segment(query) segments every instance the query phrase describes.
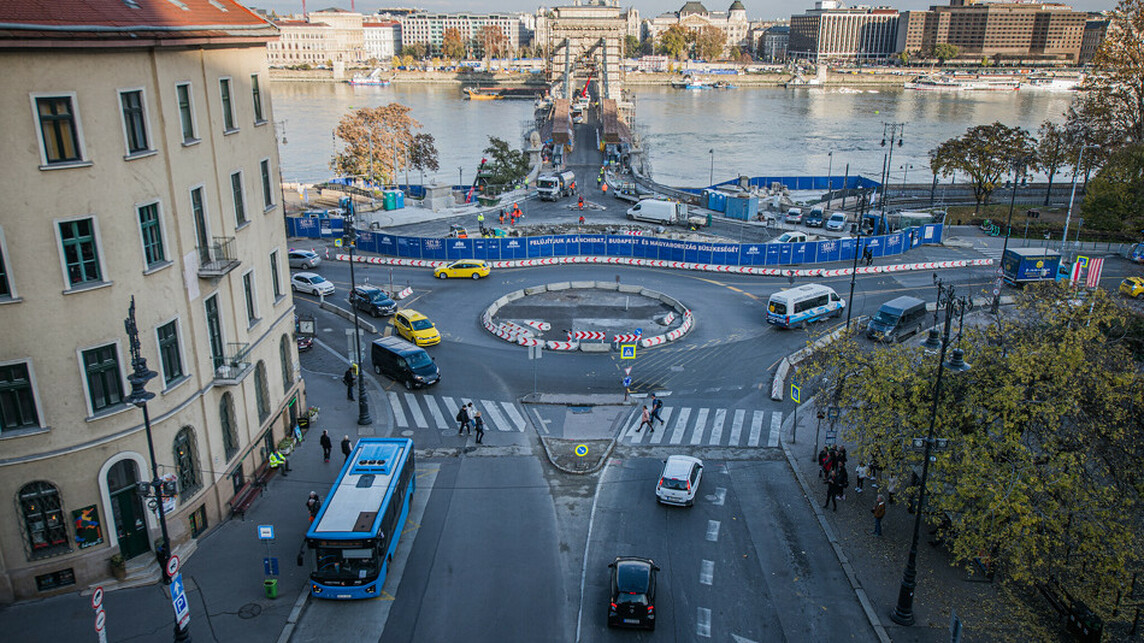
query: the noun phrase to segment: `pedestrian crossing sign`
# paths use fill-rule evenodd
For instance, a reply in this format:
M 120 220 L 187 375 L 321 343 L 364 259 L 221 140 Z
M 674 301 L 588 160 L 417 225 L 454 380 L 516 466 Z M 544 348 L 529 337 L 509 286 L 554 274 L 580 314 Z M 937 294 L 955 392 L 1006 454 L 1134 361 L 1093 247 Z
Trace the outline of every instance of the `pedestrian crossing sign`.
M 343 240 L 340 238 L 335 238 L 334 241 L 334 245 L 339 248 L 343 246 Z
M 797 384 L 791 383 L 791 400 L 797 404 L 801 403 L 800 396 L 800 388 Z
M 627 344 L 625 345 L 621 345 L 621 359 L 634 359 L 636 356 L 636 344 Z

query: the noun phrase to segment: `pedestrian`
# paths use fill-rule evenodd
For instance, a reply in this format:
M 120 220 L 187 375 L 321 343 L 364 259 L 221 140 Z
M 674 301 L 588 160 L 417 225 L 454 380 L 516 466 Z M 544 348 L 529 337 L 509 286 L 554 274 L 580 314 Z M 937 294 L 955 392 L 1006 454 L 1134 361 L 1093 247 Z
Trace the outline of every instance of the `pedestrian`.
M 484 225 L 485 217 L 483 212 L 479 212 L 477 218 L 478 228 L 482 230 L 484 229 Z
M 650 414 L 647 405 L 642 406 L 641 422 L 638 428 L 637 427 L 637 432 L 641 431 L 644 425 L 647 425 L 649 428 L 649 432 L 654 432 L 654 426 L 652 423 Z
M 836 465 L 840 468 L 845 468 L 847 461 L 847 452 L 845 446 L 838 446 L 836 452 L 835 461 Z
M 579 210 L 583 211 L 584 207 L 584 201 L 583 196 L 579 196 L 578 200 L 578 204 Z M 583 223 L 583 216 L 581 216 L 581 223 Z
M 863 256 L 866 266 L 872 265 L 873 259 L 872 251 L 868 247 L 864 249 Z
M 890 474 L 887 480 L 886 492 L 888 497 L 888 504 L 894 504 L 894 497 L 898 490 L 898 484 L 899 480 L 897 474 Z
M 469 422 L 468 409 L 463 402 L 456 416 L 456 419 L 459 423 L 458 435 L 461 435 L 464 430 L 469 427 Z
M 466 425 L 465 429 L 466 431 L 466 435 L 470 435 L 470 430 L 475 422 L 475 418 L 478 413 L 474 407 L 472 402 L 467 403 L 467 414 L 469 421 Z
M 864 480 L 866 477 L 867 471 L 867 467 L 864 463 L 855 468 L 856 482 L 856 487 L 855 489 L 856 493 L 862 493 Z
M 283 477 L 287 477 L 287 473 L 289 469 L 288 459 L 276 448 L 270 453 L 268 460 L 270 469 L 278 468 Z
M 306 503 L 306 506 L 309 512 L 309 521 L 312 523 L 316 517 L 321 507 L 321 501 L 318 495 L 315 491 L 311 491 L 308 499 Z
M 328 463 L 332 449 L 332 441 L 328 434 L 328 431 L 324 430 L 323 431 L 319 441 L 323 451 L 324 462 Z
M 498 218 L 499 224 L 503 225 L 504 224 L 505 216 L 505 212 L 504 208 L 501 208 L 499 213 L 499 217 Z
M 874 528 L 873 535 L 882 536 L 881 524 L 886 512 L 886 504 L 882 495 L 877 495 L 877 501 L 872 511 L 874 518 Z
M 346 390 L 347 400 L 354 401 L 353 391 L 353 387 L 356 379 L 353 371 L 353 367 L 351 365 L 345 372 L 343 376 L 343 382 L 346 386 Z
M 510 216 L 510 225 L 515 226 L 516 224 L 516 217 L 515 213 L 511 213 Z
M 824 444 L 818 455 L 817 461 L 820 468 L 819 475 L 820 478 L 825 479 L 826 473 L 827 472 L 830 455 L 828 448 Z
M 838 475 L 837 470 L 833 470 L 828 476 L 826 480 L 827 492 L 826 500 L 823 506 L 824 510 L 833 503 L 834 511 L 837 512 L 837 500 L 838 496 L 841 492 L 837 484 Z
M 836 469 L 837 476 L 836 481 L 839 488 L 839 500 L 845 500 L 845 490 L 848 486 L 848 473 L 845 467 L 840 464 Z
M 476 437 L 475 442 L 480 445 L 483 442 L 484 428 L 484 423 L 482 415 L 480 411 L 475 411 L 474 424 Z
M 655 394 L 652 394 L 652 401 L 651 418 L 654 420 L 658 420 L 661 424 L 665 424 L 664 420 L 662 419 L 661 414 L 663 403 Z
M 345 457 L 345 459 L 347 462 L 349 457 L 352 452 L 352 443 L 350 440 L 348 435 L 345 435 L 343 440 L 341 442 L 341 450 Z
M 579 223 L 580 225 L 584 225 L 585 223 L 585 217 L 581 214 L 579 217 Z

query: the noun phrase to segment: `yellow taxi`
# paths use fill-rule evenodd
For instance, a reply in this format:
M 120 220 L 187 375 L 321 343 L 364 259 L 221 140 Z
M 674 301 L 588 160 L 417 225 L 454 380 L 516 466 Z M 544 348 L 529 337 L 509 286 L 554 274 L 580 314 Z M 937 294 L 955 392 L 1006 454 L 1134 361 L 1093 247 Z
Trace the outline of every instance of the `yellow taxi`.
M 434 276 L 439 279 L 454 278 L 467 278 L 478 279 L 483 277 L 487 277 L 490 273 L 490 265 L 486 262 L 482 260 L 470 259 L 462 259 L 442 266 L 438 266 L 434 271 Z
M 427 346 L 439 344 L 441 340 L 440 334 L 431 321 L 421 313 L 411 309 L 405 309 L 396 313 L 393 318 L 394 327 L 397 334 L 419 346 Z
M 1120 282 L 1119 291 L 1127 297 L 1144 298 L 1144 277 L 1129 277 Z

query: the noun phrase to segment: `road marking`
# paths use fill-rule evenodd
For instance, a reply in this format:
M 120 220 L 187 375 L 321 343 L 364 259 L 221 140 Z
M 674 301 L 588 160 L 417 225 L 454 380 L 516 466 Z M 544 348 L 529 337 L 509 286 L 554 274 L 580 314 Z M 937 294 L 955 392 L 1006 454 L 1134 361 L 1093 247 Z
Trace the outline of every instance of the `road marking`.
M 755 641 L 732 633 L 731 636 L 734 643 L 758 643 Z
M 527 421 L 519 412 L 513 403 L 509 402 L 501 402 L 502 407 L 504 408 L 506 413 L 517 428 L 518 431 L 523 432 L 527 425 Z
M 738 446 L 740 440 L 742 427 L 745 414 L 745 410 L 741 409 L 736 409 L 732 423 L 728 446 Z
M 712 542 L 716 542 L 718 541 L 720 526 L 720 521 L 713 520 L 709 520 L 706 535 L 706 540 Z
M 764 415 L 764 411 L 756 411 L 753 413 L 748 446 L 750 447 L 754 447 L 758 446 L 761 435 L 762 422 Z
M 641 443 L 645 434 L 641 429 L 642 419 L 642 407 L 640 411 L 635 413 L 631 421 L 632 422 L 627 431 L 627 435 L 631 438 L 631 444 L 637 444 Z
M 580 641 L 583 616 L 585 587 L 590 547 L 596 510 L 601 488 L 608 474 L 609 468 L 613 461 L 609 460 L 605 465 L 598 480 L 589 517 L 589 521 L 584 551 L 580 584 L 580 597 L 575 641 Z
M 775 447 L 779 446 L 779 440 L 783 416 L 782 411 L 776 411 L 772 413 L 771 428 L 767 443 L 767 447 Z
M 454 418 L 452 421 L 456 421 L 456 417 L 459 410 L 459 405 L 450 397 L 444 397 L 443 395 L 442 400 L 444 404 L 444 408 L 446 413 Z M 451 424 L 449 424 L 447 428 L 451 428 Z
M 412 416 L 415 423 L 418 428 L 428 428 L 425 416 L 422 412 L 420 406 L 417 402 L 417 397 L 410 393 L 404 393 L 405 400 L 408 404 Z
M 532 413 L 534 418 L 539 426 L 541 427 L 541 431 L 546 435 L 550 434 L 548 426 L 553 421 L 542 418 L 536 410 L 537 409 L 532 409 Z
M 725 488 L 717 487 L 715 492 L 710 501 L 712 505 L 719 506 L 724 505 L 727 489 Z
M 436 396 L 426 396 L 426 404 L 436 424 L 438 429 L 444 429 L 449 428 L 450 425 L 441 411 L 436 400 Z
M 685 407 L 680 410 L 679 416 L 674 429 L 670 440 L 670 444 L 677 445 L 681 443 L 686 430 L 686 427 L 691 411 L 690 407 Z
M 709 411 L 707 408 L 701 408 L 697 414 L 695 428 L 690 441 L 690 445 L 699 445 L 701 444 Z
M 726 415 L 726 409 L 717 409 L 714 415 L 712 430 L 710 436 L 709 445 L 715 446 L 720 443 L 721 438 Z
M 660 432 L 652 434 L 649 440 L 650 443 L 654 444 L 658 444 L 662 443 L 666 429 L 671 418 L 672 409 L 662 408 L 661 417 L 663 420 Z
M 697 610 L 697 619 L 696 630 L 697 636 L 705 638 L 710 638 L 711 630 L 711 609 L 699 607 Z
M 714 562 L 710 560 L 702 560 L 700 574 L 699 582 L 704 585 L 712 586 L 714 569 Z
M 397 392 L 386 392 L 398 427 L 408 427 L 408 422 L 401 404 Z
M 484 407 L 482 415 L 484 417 L 486 426 L 492 430 L 505 431 L 512 431 L 513 429 L 508 421 L 501 413 L 495 402 L 487 400 L 480 400 L 480 404 Z

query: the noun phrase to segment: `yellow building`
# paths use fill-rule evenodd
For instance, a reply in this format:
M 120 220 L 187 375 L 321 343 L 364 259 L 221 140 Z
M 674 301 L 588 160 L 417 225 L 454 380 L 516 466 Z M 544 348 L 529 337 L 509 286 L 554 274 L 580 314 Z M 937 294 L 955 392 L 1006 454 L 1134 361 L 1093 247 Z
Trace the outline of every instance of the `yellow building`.
M 0 527 L 0 601 L 38 597 L 85 586 L 111 576 L 110 559 L 119 552 L 143 575 L 159 536 L 157 512 L 137 492 L 136 483 L 153 479 L 142 410 L 126 403 L 133 368 L 124 322 L 133 296 L 142 356 L 158 375 L 146 385 L 155 396 L 147 405 L 160 477 L 174 481 L 175 495 L 164 502 L 174 550 L 189 553 L 197 536 L 229 515 L 229 502 L 246 486 L 273 446 L 292 425 L 303 394 L 296 351 L 278 162 L 265 50 L 277 29 L 232 0 L 158 0 L 74 0 L 64 3 L 0 3 L 0 66 L 5 70 L 0 148 L 4 154 L 5 201 L 0 213 L 0 494 L 12 503 Z

